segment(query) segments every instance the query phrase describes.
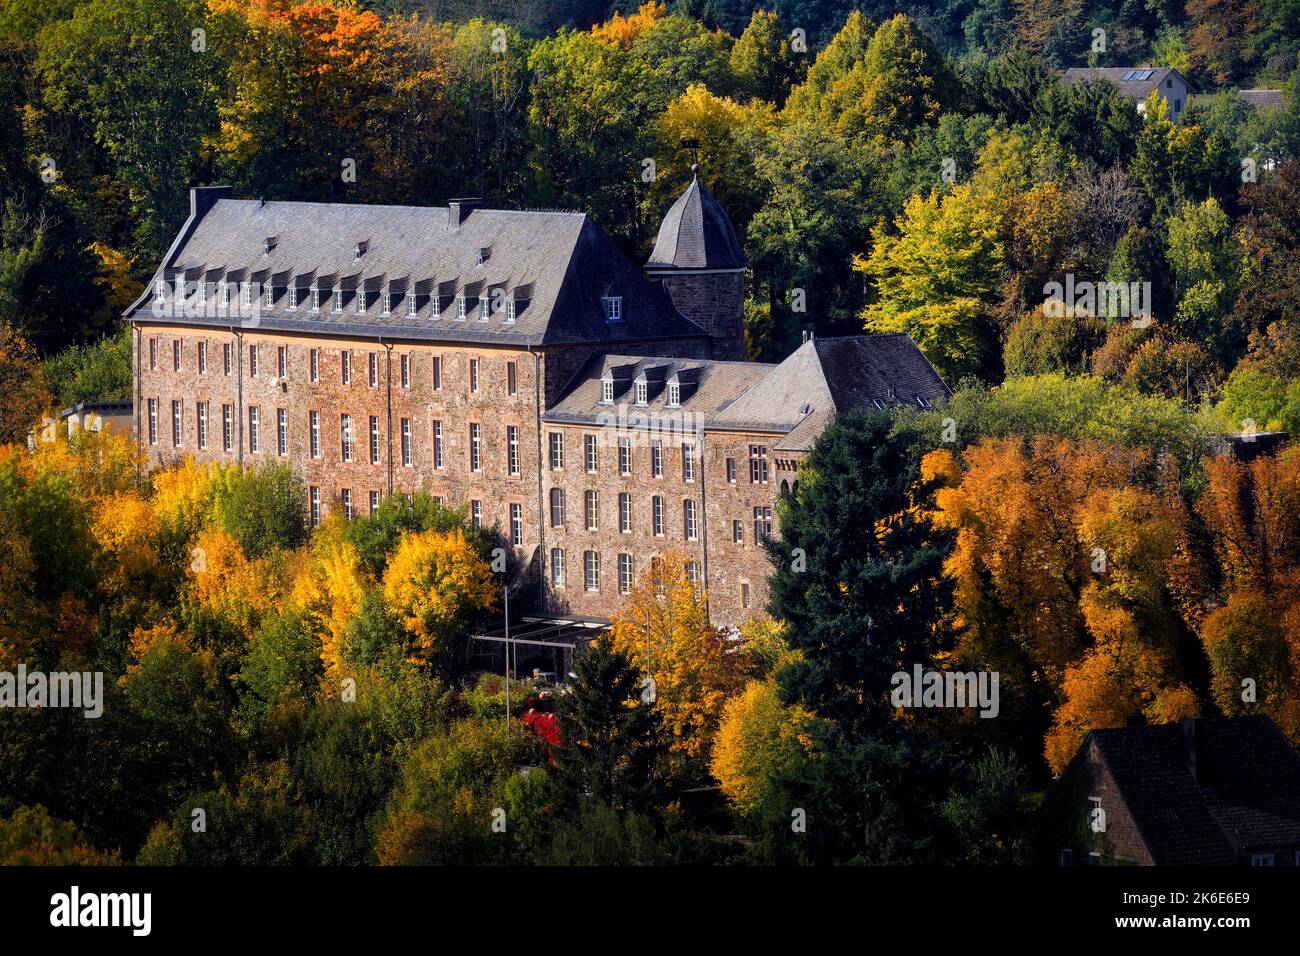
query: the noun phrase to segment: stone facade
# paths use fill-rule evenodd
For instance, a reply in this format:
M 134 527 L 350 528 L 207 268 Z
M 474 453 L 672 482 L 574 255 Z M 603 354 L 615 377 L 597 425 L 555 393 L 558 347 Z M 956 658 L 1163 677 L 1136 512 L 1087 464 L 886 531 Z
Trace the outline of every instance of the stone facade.
M 746 359 L 743 324 L 743 306 L 745 291 L 744 270 L 731 270 L 711 272 L 659 272 L 652 270 L 648 273 L 652 279 L 661 278 L 665 289 L 674 304 L 681 313 L 710 334 L 713 346 L 711 358 L 740 361 Z

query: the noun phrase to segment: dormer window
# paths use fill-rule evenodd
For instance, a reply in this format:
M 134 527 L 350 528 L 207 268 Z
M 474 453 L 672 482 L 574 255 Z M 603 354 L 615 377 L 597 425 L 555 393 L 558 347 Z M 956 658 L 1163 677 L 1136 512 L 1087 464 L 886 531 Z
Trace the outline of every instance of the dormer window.
M 479 321 L 486 321 L 490 313 L 490 305 L 489 296 L 486 291 L 479 296 Z
M 342 311 L 342 297 L 343 299 L 342 289 L 335 289 L 331 288 L 332 307 L 332 311 L 338 313 Z
M 667 385 L 667 405 L 670 407 L 676 407 L 680 406 L 680 383 L 675 379 L 669 381 Z
M 208 285 L 205 280 L 197 283 L 197 305 L 200 310 L 206 310 L 207 291 Z
M 385 293 L 382 298 L 381 315 L 387 316 L 391 314 L 391 307 L 393 296 L 391 293 Z
M 602 378 L 601 387 L 601 403 L 606 404 L 612 404 L 614 396 L 614 384 L 612 376 L 607 376 Z
M 505 321 L 508 323 L 513 323 L 516 319 L 516 301 L 512 296 L 506 300 L 506 317 Z
M 440 319 L 441 315 L 441 297 L 436 293 L 430 296 L 430 313 L 432 319 Z
M 273 305 L 274 299 L 274 291 L 272 283 L 268 281 L 265 287 L 265 307 L 270 309 Z
M 364 314 L 366 310 L 366 303 L 367 299 L 366 292 L 362 289 L 357 289 L 357 300 L 356 313 L 359 315 Z
M 288 309 L 296 309 L 298 304 L 298 288 L 291 284 L 288 290 Z
M 251 282 L 244 282 L 241 288 L 241 299 L 243 308 L 248 308 L 252 306 L 253 287 Z
M 155 282 L 155 300 L 158 305 L 164 304 L 166 296 L 167 286 L 166 280 L 160 279 Z
M 354 261 L 359 261 L 368 249 L 368 241 L 359 241 L 354 248 Z
M 228 282 L 222 281 L 219 286 L 219 299 L 221 307 L 229 307 L 231 300 L 231 292 Z
M 648 387 L 647 383 L 644 379 L 640 379 L 635 382 L 635 404 L 643 406 L 648 403 Z
M 490 247 L 480 247 L 477 258 L 477 265 L 481 267 L 487 262 L 490 257 L 491 252 Z
M 406 298 L 407 304 L 407 314 L 413 316 L 417 314 L 417 297 L 416 293 L 412 292 L 407 294 Z
M 456 297 L 457 307 L 457 320 L 464 320 L 466 317 L 466 311 L 467 307 L 466 298 L 463 294 Z
M 312 288 L 312 302 L 311 311 L 316 312 L 320 312 L 321 292 L 320 288 Z
M 606 319 L 609 322 L 621 322 L 623 317 L 622 300 L 622 296 L 607 296 L 602 298 L 602 302 Z

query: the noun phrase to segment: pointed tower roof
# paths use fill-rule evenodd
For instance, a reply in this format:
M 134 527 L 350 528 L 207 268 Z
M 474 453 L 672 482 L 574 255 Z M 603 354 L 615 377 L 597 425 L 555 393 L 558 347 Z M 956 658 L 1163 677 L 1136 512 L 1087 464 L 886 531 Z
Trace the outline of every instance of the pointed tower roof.
M 747 264 L 729 217 L 699 180 L 699 167 L 697 163 L 692 168 L 693 177 L 690 184 L 665 215 L 653 250 L 646 264 L 647 270 L 727 270 L 744 268 Z

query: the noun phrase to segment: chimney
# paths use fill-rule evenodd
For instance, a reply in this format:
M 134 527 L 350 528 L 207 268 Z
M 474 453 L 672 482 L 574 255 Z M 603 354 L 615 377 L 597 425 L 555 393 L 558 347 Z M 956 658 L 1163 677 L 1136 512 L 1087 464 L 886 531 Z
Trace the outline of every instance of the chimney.
M 474 209 L 482 208 L 484 201 L 480 198 L 449 199 L 449 227 L 458 228 Z
M 1135 712 L 1127 716 L 1126 721 L 1126 727 L 1145 727 L 1147 722 L 1144 714 L 1140 712 Z
M 1203 717 L 1186 717 L 1183 722 L 1184 754 L 1188 769 L 1195 784 L 1199 786 L 1206 786 L 1208 771 L 1205 754 L 1205 727 Z
M 218 200 L 233 198 L 234 192 L 232 186 L 212 186 L 208 187 L 193 187 L 190 191 L 191 218 L 198 220 L 209 211 Z

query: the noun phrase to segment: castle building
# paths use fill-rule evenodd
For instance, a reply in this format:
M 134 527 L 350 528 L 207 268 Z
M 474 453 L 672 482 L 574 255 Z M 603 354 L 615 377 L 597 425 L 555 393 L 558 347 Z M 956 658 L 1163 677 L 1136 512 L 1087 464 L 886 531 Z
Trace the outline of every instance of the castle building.
M 768 566 L 761 539 L 776 532 L 776 500 L 796 480 L 799 464 L 836 411 L 904 403 L 926 407 L 950 392 L 906 334 L 808 340 L 779 365 L 744 361 L 743 311 L 745 260 L 730 221 L 697 176 L 665 216 L 651 258 L 639 270 L 583 212 L 490 210 L 475 200 L 453 200 L 445 208 L 238 200 L 227 186 L 192 189 L 191 212 L 145 292 L 126 312 L 134 331 L 134 432 L 154 468 L 191 456 L 200 463 L 289 462 L 307 482 L 310 523 L 337 508 L 349 516 L 368 514 L 389 494 L 422 491 L 467 510 L 473 523 L 498 529 L 537 584 L 542 613 L 579 619 L 607 619 L 646 564 L 666 549 L 685 551 L 717 624 L 733 624 L 765 607 Z

